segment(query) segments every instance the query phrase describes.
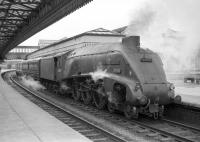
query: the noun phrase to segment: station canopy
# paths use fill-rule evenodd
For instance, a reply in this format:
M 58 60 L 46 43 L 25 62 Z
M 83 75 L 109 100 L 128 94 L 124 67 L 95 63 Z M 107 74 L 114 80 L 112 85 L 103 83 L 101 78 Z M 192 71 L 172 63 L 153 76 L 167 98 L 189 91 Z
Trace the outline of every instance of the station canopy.
M 93 0 L 0 0 L 0 61 L 5 58 L 5 54 L 30 37 L 40 31 L 49 26 L 55 22 L 66 16 L 85 5 Z
M 36 13 L 36 10 L 41 3 L 41 0 L 0 0 L 0 48 L 6 46 L 7 42 L 14 37 L 14 36 L 18 31 L 19 30 L 28 23 L 28 17 L 34 14 L 35 11 Z

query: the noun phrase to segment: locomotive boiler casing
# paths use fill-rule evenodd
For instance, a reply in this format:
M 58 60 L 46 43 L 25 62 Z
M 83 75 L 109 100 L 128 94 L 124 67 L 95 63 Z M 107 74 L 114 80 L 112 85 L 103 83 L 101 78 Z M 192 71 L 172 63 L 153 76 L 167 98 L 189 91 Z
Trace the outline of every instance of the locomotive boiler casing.
M 127 103 L 137 106 L 141 105 L 141 101 L 151 101 L 148 103 L 155 104 L 159 104 L 163 105 L 168 104 L 173 101 L 172 100 L 174 96 L 174 92 L 170 90 L 170 83 L 167 82 L 165 74 L 163 69 L 163 65 L 159 56 L 155 53 L 147 49 L 141 49 L 139 46 L 139 37 L 130 37 L 125 39 L 120 43 L 104 44 L 92 46 L 76 49 L 64 55 L 63 66 L 63 79 L 67 78 L 71 78 L 75 76 L 91 75 L 93 73 L 103 73 L 101 78 L 104 82 L 105 93 L 108 95 L 112 95 L 114 84 L 120 84 L 126 88 L 125 94 L 126 102 Z M 140 86 L 138 90 L 136 90 L 136 85 Z

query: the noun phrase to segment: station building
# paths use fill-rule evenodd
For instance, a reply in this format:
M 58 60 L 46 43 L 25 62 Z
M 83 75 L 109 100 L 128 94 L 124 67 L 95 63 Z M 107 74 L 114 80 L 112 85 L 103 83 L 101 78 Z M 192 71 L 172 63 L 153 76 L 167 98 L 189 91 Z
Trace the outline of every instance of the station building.
M 39 49 L 43 48 L 58 41 L 59 40 L 46 40 L 40 39 L 38 43 L 38 45 Z
M 54 55 L 69 51 L 76 48 L 84 48 L 84 47 L 93 45 L 101 43 L 105 43 L 120 42 L 124 36 L 120 33 L 113 31 L 108 30 L 101 28 L 97 28 L 99 29 L 92 30 L 69 38 L 65 38 L 44 47 L 27 55 L 27 59 L 39 58 L 41 57 L 50 56 L 54 56 Z
M 25 59 L 26 55 L 39 49 L 39 46 L 17 46 L 17 47 L 13 49 L 6 54 L 6 60 L 14 60 L 18 59 L 16 60 Z

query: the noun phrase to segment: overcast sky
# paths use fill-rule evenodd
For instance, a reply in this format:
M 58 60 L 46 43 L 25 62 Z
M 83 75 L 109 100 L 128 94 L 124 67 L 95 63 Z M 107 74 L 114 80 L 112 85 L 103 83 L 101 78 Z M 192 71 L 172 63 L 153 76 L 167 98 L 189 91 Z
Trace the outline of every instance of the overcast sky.
M 138 14 L 137 11 L 139 9 L 150 3 L 153 7 L 155 6 L 157 13 L 165 13 L 162 15 L 166 17 L 164 22 L 166 23 L 166 19 L 171 28 L 174 28 L 178 30 L 181 30 L 187 27 L 196 27 L 200 23 L 195 21 L 200 19 L 199 15 L 200 1 L 198 0 L 93 0 L 93 1 L 69 15 L 60 20 L 52 25 L 41 31 L 24 42 L 20 45 L 37 45 L 39 39 L 49 39 L 56 40 L 60 39 L 64 37 L 69 37 L 91 30 L 102 27 L 103 28 L 110 30 L 124 26 L 128 25 L 133 19 L 134 15 Z

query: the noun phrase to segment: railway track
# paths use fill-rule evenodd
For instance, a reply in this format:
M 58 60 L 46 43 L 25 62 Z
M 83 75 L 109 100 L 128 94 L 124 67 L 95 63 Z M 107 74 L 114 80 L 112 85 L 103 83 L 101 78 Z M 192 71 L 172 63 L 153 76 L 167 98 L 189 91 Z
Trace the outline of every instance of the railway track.
M 93 132 L 89 130 L 87 131 L 86 127 L 82 127 L 80 122 L 76 122 L 73 124 L 70 123 L 76 121 L 76 119 L 80 119 L 85 121 L 91 125 L 98 128 L 98 131 L 102 131 L 102 124 L 98 124 L 103 122 L 107 122 L 106 124 L 110 123 L 111 127 L 108 126 L 101 132 L 109 138 L 105 138 L 99 137 L 103 139 L 101 140 L 110 141 L 161 141 L 192 142 L 200 142 L 200 130 L 196 128 L 190 127 L 190 126 L 175 122 L 165 119 L 156 121 L 148 118 L 142 118 L 138 120 L 128 120 L 121 115 L 117 114 L 111 114 L 106 111 L 101 111 L 92 106 L 87 106 L 79 102 L 76 102 L 71 99 L 64 100 L 61 98 L 54 95 L 48 95 L 48 97 L 52 97 L 47 102 L 47 95 L 41 95 L 44 96 L 39 100 L 46 101 L 49 105 L 49 103 L 54 102 L 56 107 L 56 109 L 51 110 L 51 107 L 47 106 L 43 104 L 44 108 L 43 109 L 47 110 L 51 114 L 70 126 L 81 133 L 82 130 L 84 135 L 86 132 L 86 138 L 88 133 Z M 65 118 L 64 114 L 66 113 L 66 109 L 60 106 L 66 106 L 66 104 L 68 109 L 74 107 L 80 111 L 78 112 L 79 116 L 73 116 L 73 118 Z M 97 133 L 91 135 L 87 137 L 97 138 L 98 134 Z M 89 120 L 93 117 L 99 118 L 94 123 L 94 120 Z M 87 118 L 82 117 L 80 116 L 84 116 L 84 113 L 88 113 Z M 35 100 L 35 97 L 30 97 L 31 101 Z M 27 93 L 23 93 L 23 90 L 21 93 L 27 97 Z M 98 122 L 99 119 L 103 120 L 103 121 Z M 119 136 L 115 138 L 114 134 Z M 39 102 L 39 106 L 43 103 Z M 114 133 L 110 134 L 110 132 L 111 131 Z M 117 131 L 121 131 L 118 134 Z M 72 113 L 70 110 L 70 115 Z M 59 111 L 62 110 L 62 113 Z M 36 93 L 32 93 L 32 95 Z M 45 99 L 43 97 L 46 96 Z
M 112 133 L 105 130 L 86 120 L 85 120 L 78 116 L 74 114 L 73 114 L 69 111 L 67 111 L 55 104 L 41 97 L 34 92 L 33 92 L 29 90 L 25 87 L 20 84 L 11 78 L 7 81 L 7 82 L 24 96 L 52 115 L 54 116 L 61 121 L 77 131 L 85 136 L 95 142 L 124 142 L 129 141 L 123 138 L 113 134 Z
M 85 111 L 93 113 L 98 116 L 105 117 L 103 118 L 113 122 L 114 123 L 120 125 L 121 127 L 125 127 L 130 131 L 134 133 L 140 133 L 142 137 L 143 136 L 146 137 L 150 137 L 154 139 L 154 140 L 163 141 L 171 141 L 198 142 L 200 141 L 200 129 L 187 125 L 173 121 L 165 119 L 159 120 L 155 120 L 157 121 L 147 118 L 141 118 L 138 120 L 128 120 L 122 116 L 113 114 L 113 116 L 106 113 L 103 113 L 98 111 L 97 112 L 95 108 L 86 107 L 85 109 L 84 105 L 85 104 L 80 104 L 77 106 L 81 108 L 79 109 L 84 109 L 86 110 Z
M 167 105 L 166 108 L 165 114 L 167 119 L 172 120 L 178 122 L 184 123 L 185 124 L 190 125 L 194 127 L 200 128 L 200 107 L 198 107 L 188 103 L 183 103 L 179 104 Z
M 155 133 L 151 135 L 159 135 L 156 132 L 157 132 L 159 132 L 166 135 L 173 137 L 176 141 L 182 141 L 195 142 L 199 142 L 200 140 L 200 130 L 183 124 L 172 121 L 170 121 L 165 119 L 154 121 L 153 121 L 149 119 L 143 118 L 139 120 L 141 121 L 140 122 L 136 121 L 135 122 L 146 127 L 148 127 L 153 130 L 155 131 L 155 132 Z

